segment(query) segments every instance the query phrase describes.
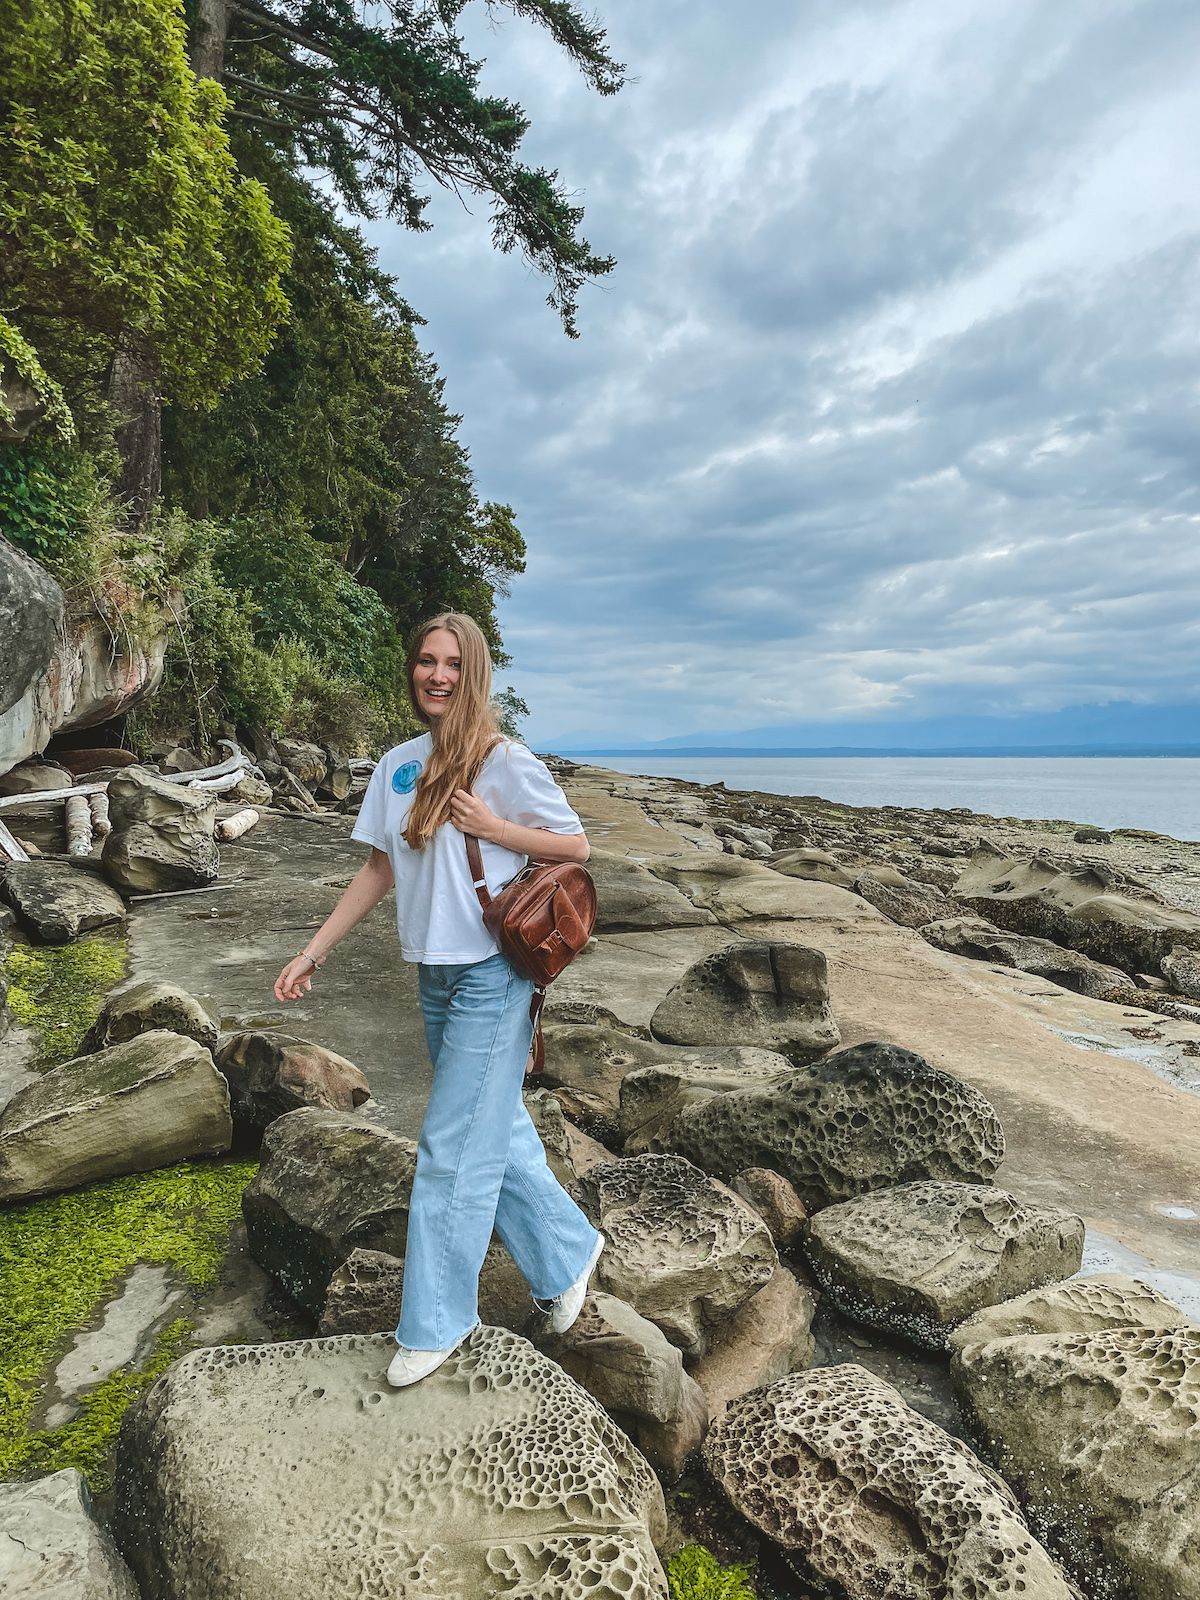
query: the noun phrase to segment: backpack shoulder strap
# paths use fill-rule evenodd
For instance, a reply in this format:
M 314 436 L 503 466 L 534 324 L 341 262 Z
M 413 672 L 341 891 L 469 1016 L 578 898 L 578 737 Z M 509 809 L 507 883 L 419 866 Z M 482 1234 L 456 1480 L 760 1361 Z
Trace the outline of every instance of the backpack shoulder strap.
M 482 910 L 486 911 L 491 903 L 491 897 L 487 887 L 479 840 L 475 835 L 463 834 L 473 886 Z

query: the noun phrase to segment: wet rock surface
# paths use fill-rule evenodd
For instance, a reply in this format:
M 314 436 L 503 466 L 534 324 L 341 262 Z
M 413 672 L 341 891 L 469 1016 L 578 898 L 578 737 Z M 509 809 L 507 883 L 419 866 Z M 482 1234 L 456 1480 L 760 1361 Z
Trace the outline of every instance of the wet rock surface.
M 700 1045 L 739 1043 L 782 1052 L 794 1059 L 821 1053 L 840 1042 L 830 1003 L 827 964 L 821 951 L 782 942 L 749 942 L 732 945 L 694 965 L 656 1008 L 650 1026 L 655 1037 L 670 1043 Z
M 181 1035 L 158 1030 L 62 1064 L 18 1091 L 0 1113 L 0 1200 L 51 1193 L 125 1173 L 147 1171 L 183 1158 L 229 1150 L 232 1132 L 227 1089 L 207 1050 Z
M 798 1069 L 775 1086 L 733 1091 L 683 1109 L 661 1141 L 718 1178 L 731 1178 L 749 1165 L 768 1165 L 790 1182 L 806 1206 L 818 1206 L 919 1178 L 965 1181 L 990 1181 L 1004 1154 L 1004 1135 L 996 1115 L 980 1094 L 909 1051 L 875 1041 L 829 1055 Z
M 1157 1329 L 1132 1325 L 1096 1332 L 1013 1336 L 964 1346 L 955 1360 L 955 1379 L 1001 1471 L 1018 1488 L 1092 1596 L 1134 1596 L 1139 1600 L 1195 1600 L 1200 1594 L 1200 1328 Z
M 763 1220 L 739 1198 L 678 1156 L 640 1155 L 592 1168 L 575 1186 L 580 1205 L 607 1240 L 592 1282 L 636 1309 L 688 1355 L 698 1356 L 707 1348 L 710 1332 L 770 1279 L 778 1259 Z
M 1035 1286 L 1067 1277 L 1080 1266 L 1084 1239 L 1083 1220 L 1056 1209 L 1024 1204 L 998 1188 L 924 1181 L 864 1195 L 823 1210 L 810 1221 L 803 1241 L 804 1255 L 818 1283 L 848 1316 L 935 1349 L 945 1348 L 949 1329 L 983 1306 L 998 1303 Z
M 327 1600 L 336 1595 L 425 1600 L 454 1595 L 555 1596 L 565 1600 L 665 1599 L 666 1586 L 654 1546 L 667 1531 L 661 1491 L 645 1460 L 584 1390 L 525 1341 L 503 1330 L 484 1328 L 429 1378 L 407 1390 L 389 1390 L 384 1376 L 394 1345 L 387 1339 L 352 1336 L 196 1352 L 176 1364 L 127 1416 L 118 1455 L 115 1527 L 119 1544 L 147 1595 L 201 1595 L 241 1600 Z
M 736 1400 L 710 1431 L 703 1453 L 708 1470 L 736 1510 L 785 1550 L 798 1553 L 818 1577 L 860 1600 L 1006 1600 L 1017 1593 L 1029 1600 L 1083 1600 L 1028 1529 L 1012 1491 L 963 1444 L 912 1411 L 891 1387 L 853 1364 L 792 1375 Z

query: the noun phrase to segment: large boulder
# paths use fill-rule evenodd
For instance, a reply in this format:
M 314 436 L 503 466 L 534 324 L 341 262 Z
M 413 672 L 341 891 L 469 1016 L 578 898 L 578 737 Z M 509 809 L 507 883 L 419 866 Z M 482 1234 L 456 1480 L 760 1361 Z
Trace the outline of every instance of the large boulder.
M 1160 969 L 1162 976 L 1169 984 L 1172 990 L 1190 1000 L 1200 1002 L 1200 951 L 1178 948 L 1162 958 Z
M 938 920 L 920 927 L 921 936 L 934 947 L 958 955 L 1024 971 L 1091 998 L 1114 1001 L 1125 1001 L 1134 990 L 1130 979 L 1119 968 L 1101 965 L 1077 950 L 1067 949 L 1050 940 L 1004 931 L 979 916 Z
M 125 769 L 109 780 L 108 793 L 112 831 L 105 840 L 101 861 L 109 878 L 125 893 L 153 893 L 206 885 L 217 877 L 219 858 L 213 835 L 218 797 L 209 792 L 173 784 L 136 766 Z
M 1125 1274 L 1105 1273 L 1050 1283 L 975 1313 L 960 1324 L 949 1337 L 951 1352 L 960 1352 L 968 1346 L 1016 1336 L 1104 1331 L 1122 1327 L 1139 1327 L 1165 1331 L 1194 1325 L 1193 1320 L 1156 1290 Z
M 371 1098 L 366 1076 L 348 1059 L 319 1045 L 284 1034 L 245 1031 L 227 1036 L 216 1053 L 216 1063 L 229 1085 L 232 1115 L 239 1134 L 256 1142 L 270 1123 L 288 1113 L 307 1106 L 350 1113 Z
M 76 1469 L 66 1468 L 34 1481 L 0 1484 L 0 1593 L 14 1600 L 139 1600 L 138 1590 L 108 1531 L 94 1519 L 87 1485 Z
M 1032 1535 L 1009 1488 L 959 1441 L 910 1409 L 892 1387 L 856 1365 L 842 1365 L 793 1374 L 735 1400 L 711 1429 L 703 1451 L 706 1466 L 735 1509 L 778 1546 L 803 1561 L 817 1578 L 860 1600 L 1067 1600 L 1083 1600 Z
M 146 1596 L 241 1600 L 326 1600 L 353 1595 L 429 1600 L 497 1596 L 575 1600 L 665 1600 L 666 1585 L 654 1548 L 667 1534 L 661 1489 L 644 1459 L 583 1389 L 527 1342 L 504 1330 L 483 1327 L 435 1373 L 410 1388 L 391 1390 L 384 1375 L 395 1344 L 387 1336 L 328 1338 L 195 1351 L 176 1363 L 129 1411 L 120 1436 L 115 1487 L 114 1532 Z
M 217 1022 L 200 1001 L 177 984 L 153 978 L 132 978 L 118 985 L 105 997 L 95 1022 L 81 1042 L 80 1053 L 87 1053 L 126 1041 L 148 1031 L 163 1030 L 190 1037 L 209 1050 L 215 1049 L 219 1034 Z
M 935 1068 L 910 1051 L 885 1043 L 865 1043 L 802 1066 L 775 1086 L 732 1091 L 682 1109 L 661 1142 L 714 1175 L 729 1180 L 748 1166 L 768 1165 L 789 1180 L 807 1207 L 819 1206 L 873 1190 L 923 1178 L 972 1182 L 990 1182 L 1004 1155 L 1004 1135 L 996 1114 L 977 1091 Z
M 0 1113 L 0 1200 L 7 1201 L 67 1189 L 116 1175 L 150 1170 L 189 1157 L 228 1150 L 233 1136 L 227 1089 L 207 1050 L 179 1034 L 159 1030 L 61 1064 L 18 1091 Z
M 1085 1226 L 1080 1218 L 1055 1208 L 1025 1204 L 990 1186 L 920 1181 L 860 1196 L 823 1210 L 810 1221 L 804 1240 L 804 1252 L 818 1283 L 848 1316 L 936 1350 L 945 1348 L 949 1331 L 971 1313 L 1077 1271 L 1082 1259 Z
M 321 1315 L 331 1277 L 358 1246 L 403 1258 L 416 1153 L 416 1143 L 350 1114 L 304 1107 L 274 1121 L 265 1132 L 259 1171 L 243 1195 L 242 1204 L 251 1255 L 314 1317 Z
M 31 861 L 10 863 L 0 868 L 0 895 L 15 910 L 25 931 L 36 943 L 66 944 L 88 931 L 123 922 L 127 913 L 123 900 L 113 888 L 91 872 L 60 862 Z
M 714 1095 L 732 1090 L 768 1086 L 779 1082 L 794 1069 L 786 1057 L 776 1052 L 749 1046 L 695 1046 L 691 1050 L 675 1047 L 657 1064 L 628 1072 L 621 1083 L 619 1127 L 626 1154 L 663 1150 L 663 1138 L 679 1113 L 687 1106 L 703 1103 Z
M 1178 947 L 1200 951 L 1200 917 L 1168 904 L 1143 885 L 1102 864 L 1090 863 L 1082 867 L 1040 851 L 1032 857 L 1007 856 L 984 844 L 973 854 L 956 886 L 956 899 L 972 912 L 1010 931 L 1047 938 L 1130 973 L 1158 972 L 1162 959 Z
M 328 769 L 327 760 L 324 750 L 318 745 L 309 742 L 286 739 L 276 740 L 276 748 L 283 767 L 290 772 L 310 791 L 314 790 L 325 781 Z
M 738 1197 L 678 1156 L 644 1155 L 593 1167 L 576 1185 L 578 1201 L 607 1242 L 593 1281 L 655 1323 L 688 1356 L 699 1357 L 707 1347 L 711 1331 L 768 1281 L 777 1263 L 777 1255 L 762 1219 Z
M 36 563 L 0 536 L 0 772 L 5 772 L 44 749 L 57 724 L 59 711 L 56 667 L 64 645 L 66 603 L 62 588 Z
M 731 1185 L 734 1191 L 757 1211 L 766 1223 L 778 1251 L 791 1250 L 801 1238 L 808 1215 L 807 1209 L 790 1183 L 780 1174 L 769 1168 L 748 1168 L 733 1179 Z
M 874 872 L 858 877 L 854 885 L 855 891 L 892 921 L 900 925 L 917 928 L 931 921 L 948 916 L 952 910 L 951 903 L 941 891 L 931 885 L 914 883 L 894 869 L 878 868 Z
M 644 866 L 625 857 L 594 849 L 587 864 L 597 888 L 597 933 L 640 931 L 715 924 L 716 919 L 711 911 L 697 907 L 676 887 L 652 873 Z
M 694 964 L 655 1009 L 650 1026 L 655 1037 L 671 1043 L 698 1045 L 744 1044 L 782 1052 L 798 1060 L 820 1054 L 838 1044 L 840 1035 L 831 1010 L 826 959 L 821 951 L 782 941 L 735 942 Z
M 1058 1540 L 1090 1594 L 1132 1596 L 1137 1600 L 1200 1600 L 1200 1327 L 1161 1329 L 1129 1325 L 1102 1331 L 1021 1335 L 965 1345 L 953 1362 L 955 1382 L 1002 1472 L 1017 1487 L 1050 1535 Z
M 29 760 L 0 775 L 0 796 L 35 795 L 55 792 L 74 787 L 76 781 L 72 773 L 62 766 Z
M 701 1444 L 708 1421 L 708 1410 L 703 1391 L 684 1370 L 681 1352 L 669 1342 L 659 1328 L 624 1302 L 603 1292 L 590 1294 L 576 1322 L 566 1334 L 545 1342 L 541 1347 L 603 1406 L 640 1448 L 658 1472 L 677 1477 L 687 1459 Z

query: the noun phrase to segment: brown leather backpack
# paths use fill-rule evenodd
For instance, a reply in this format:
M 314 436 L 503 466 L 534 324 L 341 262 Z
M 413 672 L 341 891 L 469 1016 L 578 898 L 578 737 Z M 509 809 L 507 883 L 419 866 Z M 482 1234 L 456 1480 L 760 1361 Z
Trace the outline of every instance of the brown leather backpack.
M 475 836 L 464 834 L 473 885 L 488 929 L 515 970 L 536 984 L 529 1014 L 534 1026 L 529 1073 L 541 1072 L 545 1062 L 540 1017 L 546 987 L 588 943 L 595 924 L 597 905 L 595 885 L 586 868 L 576 862 L 544 863 L 529 861 L 494 898 L 487 889 L 479 841 Z

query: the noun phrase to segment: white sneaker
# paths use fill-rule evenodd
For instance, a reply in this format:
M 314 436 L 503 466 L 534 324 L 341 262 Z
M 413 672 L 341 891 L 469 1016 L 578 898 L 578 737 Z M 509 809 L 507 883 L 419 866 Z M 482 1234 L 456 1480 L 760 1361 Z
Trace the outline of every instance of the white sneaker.
M 549 1332 L 560 1335 L 567 1332 L 579 1316 L 586 1298 L 590 1278 L 606 1243 L 605 1237 L 601 1234 L 582 1274 L 569 1288 L 549 1303 Z
M 474 1330 L 473 1327 L 450 1347 L 438 1350 L 414 1350 L 401 1345 L 392 1359 L 387 1372 L 387 1381 L 392 1387 L 401 1388 L 414 1384 L 429 1375 L 438 1368 L 461 1346 Z

